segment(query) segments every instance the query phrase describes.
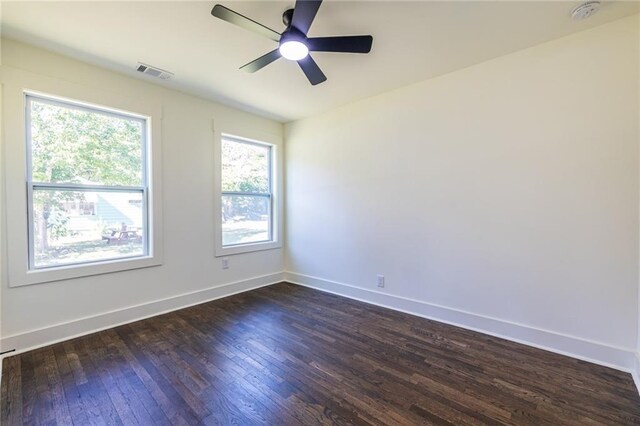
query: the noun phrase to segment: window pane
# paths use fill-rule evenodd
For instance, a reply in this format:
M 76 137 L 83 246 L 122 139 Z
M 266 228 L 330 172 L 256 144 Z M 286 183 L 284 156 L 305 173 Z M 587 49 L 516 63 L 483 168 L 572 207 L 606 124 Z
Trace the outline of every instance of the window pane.
M 270 198 L 266 197 L 250 196 L 222 195 L 222 236 L 223 246 L 249 243 L 270 241 Z
M 33 232 L 34 266 L 38 268 L 139 256 L 146 254 L 145 245 L 142 192 L 89 192 L 34 189 L 33 218 L 32 228 Z
M 268 193 L 270 192 L 269 172 L 270 166 L 270 147 L 232 141 L 226 140 L 222 140 L 222 191 Z
M 38 182 L 74 183 L 129 186 L 143 186 L 143 149 L 145 126 L 142 120 L 128 117 L 103 114 L 94 111 L 77 109 L 40 101 L 36 98 L 30 98 L 30 122 L 32 165 L 32 181 Z

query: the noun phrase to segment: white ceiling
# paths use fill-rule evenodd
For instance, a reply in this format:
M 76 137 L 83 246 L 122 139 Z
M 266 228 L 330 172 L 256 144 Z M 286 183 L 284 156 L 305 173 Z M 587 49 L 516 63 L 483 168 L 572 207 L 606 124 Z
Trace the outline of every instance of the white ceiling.
M 312 54 L 329 79 L 316 87 L 310 85 L 296 64 L 281 59 L 252 75 L 237 68 L 275 48 L 276 43 L 210 16 L 214 1 L 77 2 L 2 2 L 2 34 L 76 58 L 283 121 L 298 119 L 353 101 L 442 74 L 638 12 L 638 2 L 606 2 L 599 13 L 582 22 L 571 21 L 570 12 L 579 2 L 511 1 L 402 2 L 396 1 L 324 1 L 310 31 L 309 36 L 370 34 L 375 38 L 370 55 L 318 53 Z M 257 2 L 223 0 L 221 4 L 279 31 L 283 30 L 281 13 L 293 5 L 293 1 Z M 138 60 L 176 73 L 174 79 L 167 82 L 151 79 L 134 71 Z

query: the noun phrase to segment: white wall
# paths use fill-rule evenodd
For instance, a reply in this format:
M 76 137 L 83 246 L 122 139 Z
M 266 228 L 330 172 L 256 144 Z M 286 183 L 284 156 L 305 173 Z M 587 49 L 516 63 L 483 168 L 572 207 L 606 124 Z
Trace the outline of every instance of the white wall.
M 638 331 L 636 352 L 634 369 L 633 370 L 633 375 L 636 386 L 640 392 L 640 280 L 639 282 L 639 288 L 638 311 Z M 637 78 L 640 82 L 640 42 L 639 40 L 637 48 L 638 50 L 637 58 L 638 60 L 638 65 L 637 72 L 638 70 Z M 638 14 L 636 19 L 637 21 L 636 25 L 640 28 L 640 14 Z M 637 90 L 638 101 L 640 104 L 640 84 Z M 640 129 L 640 108 L 638 114 L 637 123 Z M 640 39 L 640 33 L 637 34 L 640 41 Z M 640 258 L 639 260 L 639 270 L 640 268 Z M 640 130 L 639 130 L 638 134 L 640 135 Z M 638 142 L 640 145 L 640 138 Z M 639 218 L 639 224 L 640 222 L 640 216 Z M 640 157 L 639 162 L 640 164 Z M 640 180 L 640 174 L 639 177 Z
M 638 161 L 638 17 L 631 17 L 359 102 L 286 126 L 288 278 L 297 282 L 473 328 L 625 369 L 631 369 L 638 336 L 638 210 L 639 202 Z M 386 275 L 386 288 L 376 289 L 376 274 Z
M 21 349 L 146 315 L 280 280 L 283 267 L 283 251 L 279 249 L 234 256 L 230 258 L 230 269 L 222 271 L 220 259 L 214 257 L 214 172 L 213 168 L 214 146 L 212 122 L 215 118 L 216 128 L 243 128 L 249 132 L 273 135 L 282 140 L 282 124 L 138 80 L 117 74 L 9 40 L 2 40 L 2 61 L 3 81 L 9 74 L 13 85 L 16 80 L 28 88 L 35 81 L 46 81 L 49 87 L 74 85 L 92 92 L 102 91 L 161 105 L 163 112 L 162 132 L 163 176 L 164 262 L 162 266 L 9 289 L 4 273 L 1 289 L 2 299 L 1 309 L 3 349 Z M 24 144 L 23 140 L 4 140 L 5 150 L 15 148 L 16 144 Z M 24 181 L 7 181 L 6 186 L 24 186 Z

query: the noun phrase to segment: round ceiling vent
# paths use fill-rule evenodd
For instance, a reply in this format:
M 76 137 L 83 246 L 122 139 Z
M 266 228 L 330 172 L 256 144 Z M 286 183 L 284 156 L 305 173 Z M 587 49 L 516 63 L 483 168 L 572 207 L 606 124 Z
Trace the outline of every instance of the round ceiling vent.
M 600 9 L 601 3 L 598 1 L 589 1 L 591 2 L 586 2 L 578 6 L 572 11 L 571 15 L 574 20 L 583 20 L 588 18 L 594 14 Z

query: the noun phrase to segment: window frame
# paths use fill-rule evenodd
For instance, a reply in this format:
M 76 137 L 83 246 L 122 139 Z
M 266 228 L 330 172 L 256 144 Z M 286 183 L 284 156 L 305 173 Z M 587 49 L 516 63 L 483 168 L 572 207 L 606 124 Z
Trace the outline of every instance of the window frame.
M 65 81 L 38 77 L 7 69 L 2 81 L 3 114 L 5 149 L 4 164 L 5 170 L 6 236 L 6 251 L 8 287 L 15 287 L 59 281 L 161 265 L 163 261 L 161 166 L 161 135 L 162 107 L 158 103 L 92 88 Z M 30 269 L 29 242 L 31 231 L 28 196 L 33 197 L 29 192 L 28 180 L 31 176 L 31 171 L 26 169 L 32 164 L 28 161 L 27 118 L 27 94 L 39 98 L 46 98 L 105 111 L 144 118 L 147 122 L 146 159 L 145 172 L 147 176 L 147 237 L 147 253 L 143 256 L 118 258 L 95 262 L 76 263 L 36 269 Z
M 64 267 L 72 267 L 87 264 L 96 264 L 113 261 L 148 257 L 150 244 L 148 228 L 148 196 L 149 192 L 148 177 L 148 144 L 150 128 L 148 118 L 143 116 L 81 103 L 68 99 L 53 98 L 49 96 L 37 95 L 30 92 L 25 92 L 25 126 L 27 162 L 27 202 L 28 232 L 28 257 L 29 272 Z M 117 118 L 134 120 L 140 123 L 143 130 L 141 144 L 142 167 L 141 182 L 140 186 L 124 186 L 69 183 L 37 182 L 33 181 L 33 162 L 31 124 L 31 104 L 34 100 L 38 102 L 76 110 L 100 114 Z M 126 194 L 141 194 L 142 201 L 143 255 L 117 257 L 100 260 L 77 262 L 51 266 L 37 267 L 35 261 L 35 240 L 34 193 L 38 190 L 88 192 L 116 192 Z
M 249 129 L 241 132 L 216 132 L 215 157 L 215 201 L 214 205 L 215 211 L 215 237 L 216 241 L 215 256 L 219 257 L 265 250 L 277 249 L 282 247 L 282 213 L 283 209 L 281 196 L 282 190 L 281 167 L 282 162 L 280 149 L 281 139 L 275 135 L 252 133 Z M 270 203 L 270 239 L 265 241 L 228 245 L 223 245 L 222 239 L 223 235 L 222 228 L 222 199 L 223 195 L 262 196 L 258 194 L 222 190 L 222 140 L 260 146 L 269 148 L 269 175 L 270 193 L 269 197 Z

